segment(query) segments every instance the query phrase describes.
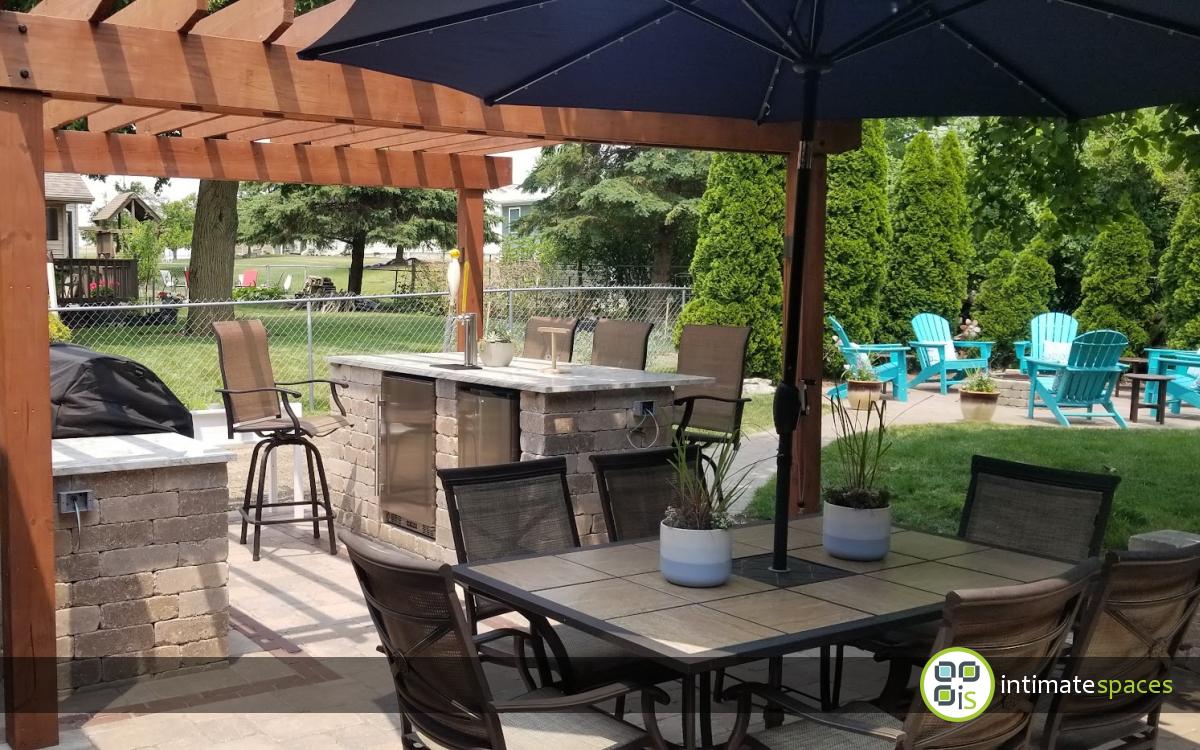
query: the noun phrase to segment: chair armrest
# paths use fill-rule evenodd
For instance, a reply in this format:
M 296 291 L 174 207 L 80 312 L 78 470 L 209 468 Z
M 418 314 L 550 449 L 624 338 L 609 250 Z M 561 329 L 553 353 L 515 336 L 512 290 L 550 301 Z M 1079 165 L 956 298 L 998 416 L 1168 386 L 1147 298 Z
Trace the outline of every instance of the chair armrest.
M 847 715 L 827 714 L 814 714 L 812 708 L 801 703 L 790 695 L 772 686 L 760 683 L 742 683 L 731 688 L 724 693 L 723 699 L 738 698 L 738 719 L 734 734 L 728 743 L 728 747 L 740 747 L 745 739 L 745 729 L 741 726 L 749 722 L 742 719 L 743 713 L 748 714 L 750 707 L 750 697 L 757 696 L 764 698 L 769 704 L 780 707 L 792 714 L 809 721 L 853 733 L 894 742 L 899 746 L 905 740 L 905 733 L 901 730 L 878 726 L 856 720 Z M 742 728 L 742 736 L 738 737 L 738 728 Z
M 673 404 L 677 406 L 689 403 L 699 399 L 709 400 L 732 404 L 745 404 L 750 403 L 752 399 L 748 398 L 743 398 L 733 399 L 722 397 L 703 395 L 691 395 L 693 396 L 682 397 L 674 400 Z
M 299 385 L 321 383 L 327 383 L 330 387 L 331 396 L 341 415 L 346 416 L 346 411 L 338 395 L 337 388 L 348 388 L 350 382 L 342 380 L 322 379 L 313 379 L 308 380 L 289 382 L 277 382 L 276 385 Z
M 617 682 L 573 694 L 549 697 L 523 698 L 493 702 L 492 707 L 497 713 L 560 711 L 575 708 L 585 707 L 640 691 L 649 691 L 658 703 L 669 703 L 669 697 L 661 689 L 632 682 Z
M 474 643 L 478 646 L 487 644 L 505 638 L 511 637 L 519 641 L 532 641 L 533 638 L 530 633 L 516 628 L 499 628 L 474 636 Z
M 1028 369 L 1062 370 L 1067 368 L 1067 363 L 1045 361 L 1026 358 L 1024 363 Z
M 928 349 L 932 348 L 937 349 L 944 349 L 948 343 L 952 344 L 956 343 L 952 341 L 942 342 L 930 342 L 910 341 L 908 345 L 911 348 L 921 348 Z
M 674 399 L 673 404 L 677 406 L 684 405 L 684 413 L 677 422 L 674 440 L 675 444 L 681 442 L 691 420 L 696 400 L 706 400 L 735 405 L 734 426 L 733 437 L 735 445 L 739 442 L 741 425 L 745 404 L 750 403 L 752 399 L 746 398 L 732 399 L 723 397 L 704 395 L 695 395 Z
M 224 395 L 239 395 L 263 392 L 274 392 L 298 399 L 302 398 L 302 394 L 298 392 L 278 387 L 259 387 L 261 388 L 239 389 L 215 389 L 215 391 Z
M 855 345 L 855 350 L 861 353 L 888 353 L 898 351 L 906 351 L 911 347 L 900 344 L 870 344 L 868 345 Z
M 956 348 L 976 348 L 987 347 L 989 348 L 995 345 L 995 341 L 990 341 L 963 339 L 957 339 L 952 342 Z
M 277 394 L 286 414 L 291 421 L 293 427 L 297 432 L 301 432 L 301 426 L 298 418 L 292 409 L 289 398 L 294 398 L 298 400 L 303 397 L 299 392 L 293 391 L 276 386 L 274 387 L 264 387 L 249 389 L 215 389 L 222 397 L 227 417 L 229 436 L 233 437 L 234 423 L 230 421 L 232 413 L 230 396 L 263 392 L 273 392 Z

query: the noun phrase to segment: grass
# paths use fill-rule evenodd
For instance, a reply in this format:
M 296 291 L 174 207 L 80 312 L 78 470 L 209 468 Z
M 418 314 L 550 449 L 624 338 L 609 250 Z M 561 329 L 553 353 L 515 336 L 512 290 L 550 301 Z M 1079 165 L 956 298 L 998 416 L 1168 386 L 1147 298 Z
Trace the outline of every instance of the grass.
M 1199 455 L 1197 434 L 1186 430 L 1095 430 L 955 424 L 905 427 L 893 429 L 894 443 L 883 470 L 881 484 L 894 492 L 893 509 L 897 524 L 941 534 L 955 534 L 969 479 L 970 458 L 974 454 L 1096 473 L 1114 473 L 1122 477 L 1104 542 L 1108 548 L 1123 549 L 1132 534 L 1163 528 L 1200 532 L 1200 501 L 1196 497 L 1193 470 Z M 772 517 L 775 487 L 774 479 L 757 491 L 746 513 L 759 519 Z M 833 444 L 822 450 L 822 471 L 826 485 L 838 481 Z
M 254 257 L 240 257 L 235 260 L 235 273 L 239 274 L 249 270 L 257 270 L 259 274 L 258 285 L 281 285 L 286 275 L 292 274 L 292 293 L 300 290 L 307 275 L 330 277 L 338 289 L 345 289 L 348 281 L 350 258 L 346 256 L 267 255 Z M 391 294 L 396 277 L 393 271 L 373 270 L 368 268 L 364 270 L 362 293 L 366 295 Z M 187 261 L 176 261 L 161 264 L 161 268 L 169 270 L 181 281 L 183 273 L 187 268 Z M 399 277 L 401 291 L 407 291 L 408 274 L 403 270 Z M 366 258 L 367 266 L 388 260 L 383 256 Z

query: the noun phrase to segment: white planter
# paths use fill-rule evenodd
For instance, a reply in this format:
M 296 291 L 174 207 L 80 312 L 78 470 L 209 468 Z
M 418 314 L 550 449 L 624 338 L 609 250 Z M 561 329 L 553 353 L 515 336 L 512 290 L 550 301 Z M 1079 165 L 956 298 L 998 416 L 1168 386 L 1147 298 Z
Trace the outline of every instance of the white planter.
M 823 546 L 830 555 L 842 559 L 864 561 L 879 560 L 886 556 L 890 548 L 891 526 L 891 507 L 876 509 L 858 509 L 825 503 L 823 521 Z
M 871 403 L 879 401 L 882 397 L 884 385 L 883 381 L 866 381 L 848 380 L 847 385 L 847 400 L 852 410 L 865 410 L 869 408 Z
M 974 422 L 990 422 L 996 410 L 999 396 L 999 392 L 980 392 L 964 390 L 960 390 L 960 406 L 962 414 L 964 420 Z
M 666 580 L 677 585 L 702 588 L 720 586 L 730 578 L 732 565 L 732 536 L 730 531 L 725 529 L 705 530 L 682 529 L 660 524 L 660 569 Z
M 486 367 L 507 367 L 514 358 L 515 350 L 512 342 L 490 342 L 485 340 L 479 343 L 480 360 Z

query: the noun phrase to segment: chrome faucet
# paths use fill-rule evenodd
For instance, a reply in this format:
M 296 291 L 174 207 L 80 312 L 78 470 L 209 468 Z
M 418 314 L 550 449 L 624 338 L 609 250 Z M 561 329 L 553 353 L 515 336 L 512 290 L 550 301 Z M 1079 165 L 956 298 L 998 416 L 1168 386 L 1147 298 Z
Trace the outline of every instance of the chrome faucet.
M 455 321 L 463 327 L 463 343 L 464 367 L 477 367 L 478 351 L 477 318 L 477 314 L 472 311 L 455 316 Z

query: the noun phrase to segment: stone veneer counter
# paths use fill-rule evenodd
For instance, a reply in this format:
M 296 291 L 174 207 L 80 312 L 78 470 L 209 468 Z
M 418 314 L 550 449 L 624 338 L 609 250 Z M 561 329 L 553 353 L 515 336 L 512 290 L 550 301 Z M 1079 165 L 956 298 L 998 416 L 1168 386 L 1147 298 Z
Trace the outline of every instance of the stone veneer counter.
M 55 492 L 92 490 L 97 509 L 79 514 L 57 514 L 55 531 L 57 632 L 60 688 L 70 688 L 223 660 L 228 654 L 227 538 L 229 497 L 226 464 L 234 454 L 173 433 L 53 440 Z
M 577 528 L 584 545 L 608 540 L 590 458 L 592 454 L 632 449 L 629 432 L 638 418 L 630 413 L 635 402 L 653 402 L 657 431 L 638 444 L 647 447 L 670 444 L 674 387 L 711 384 L 713 378 L 564 363 L 562 373 L 548 374 L 549 361 L 516 358 L 510 367 L 452 370 L 431 365 L 461 363 L 462 354 L 403 354 L 329 357 L 331 377 L 350 383 L 340 396 L 354 423 L 320 441 L 339 524 L 431 559 L 456 561 L 445 495 L 437 481 L 434 531 L 432 538 L 389 522 L 380 505 L 377 457 L 381 390 L 385 373 L 427 379 L 434 385 L 434 467 L 438 469 L 459 467 L 457 396 L 459 388 L 474 385 L 519 392 L 519 444 L 521 461 L 559 456 L 565 457 Z M 429 457 L 413 457 L 414 461 L 427 461 Z

